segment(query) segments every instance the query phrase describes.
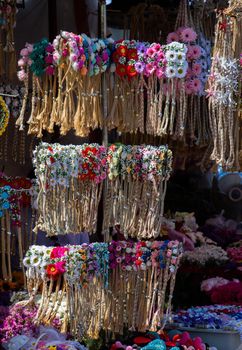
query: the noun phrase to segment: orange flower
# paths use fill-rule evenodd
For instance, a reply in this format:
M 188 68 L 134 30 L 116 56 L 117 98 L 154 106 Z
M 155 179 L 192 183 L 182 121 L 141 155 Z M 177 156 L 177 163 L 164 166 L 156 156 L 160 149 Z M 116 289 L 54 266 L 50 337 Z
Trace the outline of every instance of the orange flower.
M 86 75 L 87 73 L 87 68 L 84 66 L 83 66 L 80 71 L 81 73 L 81 75 Z

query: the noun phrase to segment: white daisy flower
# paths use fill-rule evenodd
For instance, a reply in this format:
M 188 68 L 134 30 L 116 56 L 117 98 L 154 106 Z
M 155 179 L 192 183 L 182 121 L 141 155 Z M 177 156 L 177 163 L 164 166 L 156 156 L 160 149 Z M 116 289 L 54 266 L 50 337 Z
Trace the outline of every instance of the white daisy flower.
M 165 74 L 166 72 L 166 77 L 168 78 L 172 78 L 176 77 L 177 73 L 177 69 L 175 67 L 169 66 L 166 68 Z
M 181 52 L 178 52 L 177 55 L 177 61 L 181 62 L 185 61 L 186 57 L 185 53 Z
M 184 78 L 186 75 L 186 71 L 182 66 L 177 68 L 177 72 L 176 77 L 179 78 Z
M 23 259 L 23 263 L 26 268 L 30 268 L 32 264 L 31 259 L 31 257 L 26 257 Z
M 172 62 L 176 62 L 177 60 L 177 53 L 173 51 L 167 51 L 165 55 L 166 58 L 169 63 L 169 61 Z

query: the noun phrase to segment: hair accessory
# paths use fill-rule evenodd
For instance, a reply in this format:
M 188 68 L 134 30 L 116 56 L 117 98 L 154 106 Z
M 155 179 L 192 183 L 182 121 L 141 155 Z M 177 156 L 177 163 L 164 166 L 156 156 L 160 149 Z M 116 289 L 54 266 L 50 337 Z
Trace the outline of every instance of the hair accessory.
M 61 329 L 65 332 L 68 328 L 71 333 L 79 339 L 86 335 L 96 339 L 101 329 L 108 330 L 122 335 L 125 327 L 133 330 L 144 331 L 148 329 L 155 330 L 159 327 L 163 328 L 170 314 L 176 274 L 181 256 L 181 245 L 175 241 L 164 241 L 144 242 L 114 241 L 108 244 L 102 243 L 83 244 L 79 246 L 52 247 L 38 246 L 32 246 L 26 254 L 24 264 L 27 269 L 28 289 L 30 297 L 29 302 L 36 301 L 36 296 L 39 290 L 41 291 L 41 299 L 38 304 L 38 311 L 34 321 L 38 323 L 50 324 L 57 314 L 63 313 L 61 320 Z

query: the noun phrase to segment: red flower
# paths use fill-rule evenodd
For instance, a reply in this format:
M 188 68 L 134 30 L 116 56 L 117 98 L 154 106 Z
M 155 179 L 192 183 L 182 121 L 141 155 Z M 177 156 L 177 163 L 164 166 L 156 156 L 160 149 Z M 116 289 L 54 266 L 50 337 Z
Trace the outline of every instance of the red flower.
M 65 267 L 65 261 L 60 261 L 53 264 L 49 264 L 46 269 L 46 270 L 48 277 L 54 278 L 54 279 L 58 277 L 59 275 L 64 273 L 66 271 L 64 265 Z
M 118 63 L 119 61 L 119 57 L 120 57 L 117 51 L 116 51 L 112 54 L 112 58 L 113 62 Z
M 133 65 L 129 65 L 127 68 L 127 73 L 129 77 L 133 77 L 137 75 L 137 71 L 136 71 L 134 66 Z
M 53 148 L 49 146 L 48 149 L 49 151 L 53 153 Z
M 54 157 L 51 156 L 50 158 L 50 162 L 53 164 L 55 161 Z
M 139 266 L 142 264 L 142 261 L 140 260 L 136 260 L 135 263 L 138 267 Z
M 122 77 L 126 75 L 126 66 L 121 64 L 117 64 L 116 71 L 119 76 Z
M 129 49 L 128 52 L 128 58 L 133 60 L 137 60 L 138 59 L 137 50 L 138 49 L 132 48 L 134 49 Z
M 121 56 L 126 56 L 127 54 L 127 47 L 123 45 L 121 45 L 116 49 L 118 50 L 116 50 L 120 57 Z
M 59 275 L 59 271 L 56 265 L 57 264 L 49 264 L 46 269 L 46 270 L 48 277 L 52 277 L 55 278 Z

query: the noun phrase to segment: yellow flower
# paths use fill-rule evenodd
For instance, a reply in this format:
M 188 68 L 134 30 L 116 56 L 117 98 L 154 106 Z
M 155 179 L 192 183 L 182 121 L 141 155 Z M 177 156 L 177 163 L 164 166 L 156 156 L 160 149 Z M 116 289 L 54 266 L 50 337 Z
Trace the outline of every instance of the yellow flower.
M 56 350 L 58 348 L 54 345 L 52 345 L 47 347 L 49 348 L 47 349 L 52 350 Z

